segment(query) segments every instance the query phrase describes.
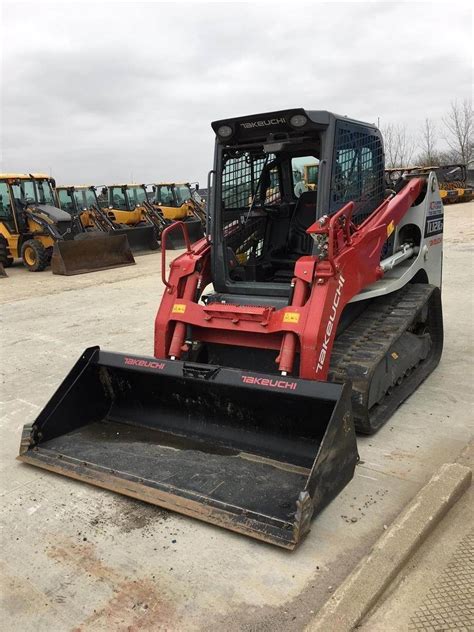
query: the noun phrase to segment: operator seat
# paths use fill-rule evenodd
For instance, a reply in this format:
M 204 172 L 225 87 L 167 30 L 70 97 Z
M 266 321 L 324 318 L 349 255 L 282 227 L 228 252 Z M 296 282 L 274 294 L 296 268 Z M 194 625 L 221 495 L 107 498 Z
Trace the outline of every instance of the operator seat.
M 316 211 L 317 191 L 307 191 L 302 193 L 298 199 L 292 216 L 290 222 L 286 250 L 289 255 L 293 255 L 300 256 L 310 254 L 311 250 L 312 238 L 306 231 L 316 220 Z
M 316 220 L 316 209 L 317 191 L 306 191 L 301 194 L 297 201 L 289 224 L 288 233 L 285 245 L 274 250 L 271 255 L 271 262 L 278 267 L 282 266 L 291 270 L 280 271 L 276 274 L 286 276 L 293 274 L 294 263 L 296 259 L 304 255 L 310 255 L 312 246 L 312 237 L 305 232 Z

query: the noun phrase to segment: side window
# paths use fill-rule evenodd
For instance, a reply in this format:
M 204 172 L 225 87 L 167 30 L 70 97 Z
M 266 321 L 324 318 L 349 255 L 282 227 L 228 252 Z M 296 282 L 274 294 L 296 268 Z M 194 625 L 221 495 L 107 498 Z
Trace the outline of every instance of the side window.
M 5 220 L 9 220 L 12 218 L 12 214 L 10 202 L 10 197 L 8 184 L 2 182 L 0 185 L 0 218 Z
M 371 129 L 363 126 L 342 121 L 338 121 L 336 125 L 336 132 L 333 167 L 331 181 L 330 213 L 339 210 L 347 201 L 353 201 L 355 205 L 353 216 L 356 224 L 360 223 L 374 211 L 383 200 L 385 187 L 384 182 L 384 164 L 382 143 L 380 137 Z
M 147 197 L 145 189 L 141 188 L 139 188 L 136 190 L 137 196 L 137 203 L 139 204 L 143 204 L 147 199 Z
M 93 191 L 89 189 L 88 188 L 85 192 L 85 199 L 87 208 L 90 208 L 97 205 L 97 202 Z
M 294 197 L 299 198 L 302 193 L 306 191 L 313 191 L 317 190 L 319 167 L 319 161 L 313 156 L 306 156 L 304 157 L 300 157 L 292 158 L 291 164 L 292 168 L 293 187 Z
M 46 180 L 37 181 L 38 199 L 40 204 L 45 204 L 55 206 L 52 190 L 50 184 Z
M 58 191 L 58 193 L 59 201 L 61 209 L 62 209 L 68 212 L 72 212 L 73 208 L 72 202 L 68 193 L 66 189 L 62 189 Z

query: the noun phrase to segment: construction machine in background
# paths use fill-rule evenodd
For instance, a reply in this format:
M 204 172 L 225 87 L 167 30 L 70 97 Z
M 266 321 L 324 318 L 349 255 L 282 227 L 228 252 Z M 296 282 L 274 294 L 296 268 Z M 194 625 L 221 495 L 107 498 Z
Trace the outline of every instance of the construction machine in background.
M 100 188 L 102 196 L 108 201 L 102 204 L 102 209 L 112 223 L 113 229 L 116 234 L 126 234 L 133 252 L 153 251 L 159 249 L 161 231 L 164 223 L 150 214 L 147 202 L 147 194 L 144 184 L 118 184 Z
M 56 193 L 59 207 L 68 213 L 79 221 L 84 231 L 89 232 L 99 231 L 111 233 L 117 226 L 107 213 L 100 205 L 97 196 L 97 187 L 93 185 L 56 185 Z
M 317 190 L 318 174 L 319 165 L 316 163 L 311 164 L 305 164 L 303 167 L 303 180 L 307 186 L 307 190 Z
M 454 164 L 452 165 L 445 165 L 437 167 L 427 168 L 425 170 L 431 170 L 435 172 L 437 176 L 439 184 L 441 198 L 444 204 L 471 201 L 473 198 L 473 188 L 467 183 L 467 172 L 465 164 Z
M 203 237 L 206 224 L 206 212 L 203 203 L 196 194 L 199 188 L 197 183 L 192 184 L 188 182 L 174 183 L 166 182 L 168 183 L 151 184 L 147 187 L 149 191 L 148 198 L 151 204 L 160 209 L 165 219 L 169 221 L 182 221 L 186 223 L 187 232 L 192 243 Z
M 137 498 L 292 550 L 310 529 L 311 519 L 351 481 L 358 458 L 355 432 L 374 433 L 435 368 L 441 356 L 443 340 L 441 292 L 443 209 L 435 173 L 400 179 L 394 189 L 385 190 L 383 139 L 376 126 L 327 112 L 293 109 L 212 122 L 216 138 L 209 202 L 209 233 L 173 261 L 168 275 L 165 265 L 167 235 L 178 229 L 187 237 L 186 223 L 177 222 L 162 232 L 162 276 L 165 289 L 156 318 L 154 357 L 105 352 L 98 347 L 86 349 L 37 419 L 24 427 L 19 458 L 28 463 Z M 317 189 L 295 196 L 292 161 L 303 158 L 319 162 Z
M 470 201 L 473 199 L 473 186 L 468 182 L 466 165 L 462 164 L 451 164 L 453 165 L 429 166 L 415 166 L 401 167 L 386 169 L 386 178 L 388 186 L 396 185 L 397 181 L 403 178 L 422 176 L 426 177 L 429 173 L 434 172 L 437 176 L 440 195 L 443 204 L 449 204 Z
M 53 179 L 44 174 L 15 174 L 5 173 L 0 175 L 0 261 L 4 267 L 9 267 L 16 258 L 21 258 L 28 269 L 35 272 L 44 270 L 50 263 L 54 274 L 70 275 L 118 267 L 135 263 L 125 238 L 105 235 L 88 236 L 78 218 L 73 216 L 58 208 L 54 190 L 55 184 Z

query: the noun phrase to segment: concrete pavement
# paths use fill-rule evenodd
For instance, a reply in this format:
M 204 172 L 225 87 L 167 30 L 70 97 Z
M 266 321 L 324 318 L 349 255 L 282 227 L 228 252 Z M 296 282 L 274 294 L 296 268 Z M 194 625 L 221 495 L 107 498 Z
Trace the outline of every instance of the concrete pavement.
M 472 385 L 472 217 L 474 203 L 447 207 L 443 299 L 446 335 L 444 356 L 438 369 L 374 437 L 359 437 L 361 460 L 352 483 L 315 521 L 307 540 L 293 554 L 211 526 L 16 462 L 22 424 L 32 421 L 84 348 L 96 344 L 110 350 L 152 354 L 153 320 L 162 290 L 159 254 L 137 257 L 137 266 L 69 278 L 29 273 L 18 265 L 8 271 L 10 278 L 0 281 L 2 325 L 1 366 L 0 483 L 2 564 L 2 609 L 5 628 L 39 632 L 115 630 L 250 630 L 302 630 L 333 591 L 369 550 L 384 530 L 442 463 L 455 461 L 465 446 L 471 429 Z

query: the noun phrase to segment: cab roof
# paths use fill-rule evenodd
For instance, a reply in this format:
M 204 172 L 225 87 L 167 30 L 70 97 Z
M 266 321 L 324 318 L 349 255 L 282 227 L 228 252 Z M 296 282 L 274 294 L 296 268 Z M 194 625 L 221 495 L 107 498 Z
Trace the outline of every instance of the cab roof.
M 151 183 L 152 185 L 157 186 L 186 186 L 190 187 L 190 183 L 188 182 L 161 182 L 157 183 Z
M 121 187 L 134 188 L 138 188 L 146 186 L 145 184 L 141 183 L 114 183 L 116 184 L 104 185 L 104 186 L 109 189 L 113 187 Z
M 231 117 L 212 122 L 211 126 L 216 134 L 218 142 L 224 145 L 247 142 L 269 138 L 278 134 L 286 134 L 295 135 L 310 132 L 322 132 L 338 120 L 363 126 L 368 128 L 377 129 L 374 124 L 353 119 L 324 110 L 307 110 L 303 108 L 291 108 L 291 109 L 254 114 L 238 117 Z M 223 127 L 231 128 L 229 134 L 225 136 L 219 136 L 218 130 Z M 296 123 L 292 122 L 297 118 L 304 122 Z
M 46 179 L 50 180 L 52 179 L 49 175 L 42 173 L 33 173 L 29 174 L 21 173 L 0 173 L 0 179 L 4 180 L 7 179 L 18 179 L 22 180 L 41 179 Z

